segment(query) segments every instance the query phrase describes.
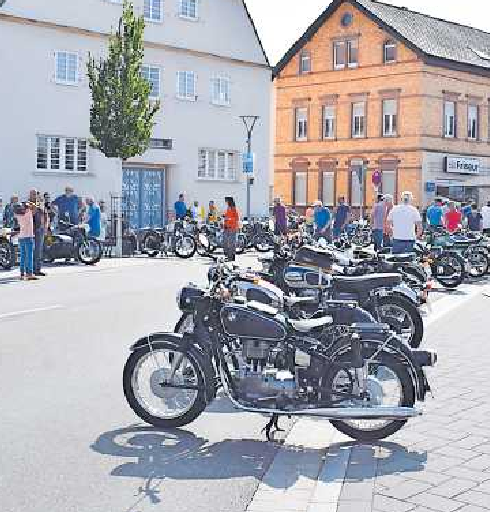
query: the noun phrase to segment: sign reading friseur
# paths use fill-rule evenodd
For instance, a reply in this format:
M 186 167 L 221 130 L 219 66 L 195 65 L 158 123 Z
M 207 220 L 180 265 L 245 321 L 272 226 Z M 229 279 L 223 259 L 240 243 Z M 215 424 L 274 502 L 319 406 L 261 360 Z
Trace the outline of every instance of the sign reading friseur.
M 480 160 L 475 158 L 463 157 L 445 157 L 445 171 L 448 173 L 466 174 L 475 175 L 480 175 Z

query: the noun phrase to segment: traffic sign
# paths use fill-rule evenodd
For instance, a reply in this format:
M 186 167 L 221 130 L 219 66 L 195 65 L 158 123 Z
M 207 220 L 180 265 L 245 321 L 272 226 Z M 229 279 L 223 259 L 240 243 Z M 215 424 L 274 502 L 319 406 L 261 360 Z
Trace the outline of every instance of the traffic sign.
M 381 185 L 382 181 L 382 173 L 378 170 L 377 170 L 373 172 L 372 177 L 372 182 L 375 187 L 379 187 Z

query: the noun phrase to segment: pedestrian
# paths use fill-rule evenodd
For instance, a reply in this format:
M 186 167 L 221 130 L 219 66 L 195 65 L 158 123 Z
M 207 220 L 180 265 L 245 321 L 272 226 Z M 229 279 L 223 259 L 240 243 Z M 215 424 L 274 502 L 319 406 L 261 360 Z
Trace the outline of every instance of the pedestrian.
M 29 194 L 29 202 L 36 206 L 32 209 L 34 233 L 33 264 L 34 276 L 43 277 L 47 275 L 42 271 L 44 243 L 45 232 L 47 225 L 47 216 L 44 207 L 44 203 L 41 199 L 41 196 L 39 192 L 33 189 Z
M 338 206 L 336 211 L 335 216 L 333 227 L 333 238 L 338 239 L 344 231 L 350 219 L 350 210 L 349 206 L 345 202 L 345 198 L 341 196 L 338 200 Z
M 187 208 L 186 204 L 184 200 L 184 195 L 182 192 L 180 195 L 179 193 L 178 201 L 175 202 L 174 207 L 176 220 L 183 220 L 186 218 L 187 214 Z
M 16 204 L 14 210 L 14 214 L 19 226 L 19 236 L 18 234 L 20 257 L 20 279 L 30 281 L 38 279 L 33 273 L 34 230 L 33 212 L 37 206 L 34 203 L 26 202 L 21 204 Z
M 393 254 L 404 254 L 413 252 L 414 247 L 417 236 L 422 236 L 423 232 L 422 220 L 419 211 L 412 205 L 413 197 L 412 192 L 403 192 L 401 198 L 401 204 L 393 207 L 388 216 L 388 223 L 393 233 L 393 246 L 392 250 Z
M 199 205 L 199 203 L 196 199 L 196 202 L 195 200 L 191 209 L 191 216 L 194 221 L 199 222 L 204 222 L 205 214 L 204 207 Z
M 427 216 L 427 225 L 430 231 L 431 230 L 443 227 L 443 203 L 441 198 L 436 198 L 428 208 L 426 218 Z
M 99 201 L 100 217 L 100 231 L 99 240 L 104 241 L 105 241 L 107 235 L 108 221 L 108 217 L 107 212 L 105 206 L 105 202 L 102 200 Z
M 467 223 L 468 229 L 472 232 L 480 232 L 482 229 L 482 217 L 480 213 L 479 213 L 475 204 L 471 204 L 471 211 L 467 217 Z
M 466 201 L 461 203 L 461 210 L 462 218 L 465 219 L 471 214 L 472 210 L 472 201 Z
M 99 238 L 101 231 L 101 214 L 99 206 L 95 203 L 94 198 L 90 196 L 86 198 L 87 212 L 87 222 L 89 229 L 88 236 L 95 238 Z
M 213 223 L 217 222 L 218 218 L 218 215 L 217 208 L 214 203 L 215 202 L 211 200 L 210 202 L 209 200 L 207 219 L 209 223 Z
M 3 213 L 3 227 L 14 229 L 18 228 L 18 222 L 15 216 L 15 209 L 19 202 L 18 194 L 14 194 L 11 198 L 9 203 L 5 205 Z
M 314 234 L 314 220 L 315 206 L 314 204 L 312 205 L 306 209 L 305 215 L 306 229 L 308 235 L 313 236 Z
M 276 198 L 274 202 L 275 204 L 273 209 L 274 225 L 274 234 L 279 236 L 283 236 L 287 235 L 287 221 L 286 208 L 282 203 L 280 198 Z
M 388 221 L 388 217 L 394 207 L 393 196 L 389 194 L 384 194 L 384 203 L 385 207 L 384 218 L 383 241 L 383 247 L 392 247 L 392 237 L 393 233 L 389 222 Z
M 483 233 L 487 235 L 490 235 L 490 201 L 488 201 L 486 205 L 482 207 L 481 213 L 482 217 L 482 225 Z
M 331 215 L 329 209 L 323 205 L 321 201 L 317 201 L 315 204 L 314 218 L 315 228 L 315 237 L 318 241 L 321 237 L 328 241 L 329 235 L 329 231 L 331 219 Z
M 444 217 L 444 225 L 446 229 L 449 233 L 453 233 L 460 229 L 462 222 L 462 213 L 456 207 L 454 202 L 450 201 L 448 204 L 448 209 Z
M 236 238 L 239 225 L 239 216 L 234 199 L 231 197 L 225 197 L 225 203 L 228 205 L 224 215 L 224 217 L 223 250 L 228 261 L 235 261 L 236 253 Z
M 384 196 L 378 193 L 377 200 L 372 209 L 371 216 L 371 221 L 372 237 L 374 245 L 375 251 L 378 251 L 383 248 L 383 234 L 385 219 L 385 209 Z
M 79 198 L 74 193 L 74 189 L 70 186 L 66 186 L 64 194 L 57 197 L 53 203 L 57 208 L 58 212 L 58 221 L 60 230 L 66 229 L 66 222 L 76 226 L 79 222 Z

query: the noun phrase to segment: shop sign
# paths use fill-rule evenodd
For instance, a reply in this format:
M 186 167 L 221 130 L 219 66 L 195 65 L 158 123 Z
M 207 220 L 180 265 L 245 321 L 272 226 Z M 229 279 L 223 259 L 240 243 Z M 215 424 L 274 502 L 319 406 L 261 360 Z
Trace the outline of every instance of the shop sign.
M 466 174 L 475 175 L 480 175 L 480 161 L 479 159 L 463 157 L 445 157 L 445 171 L 448 173 Z

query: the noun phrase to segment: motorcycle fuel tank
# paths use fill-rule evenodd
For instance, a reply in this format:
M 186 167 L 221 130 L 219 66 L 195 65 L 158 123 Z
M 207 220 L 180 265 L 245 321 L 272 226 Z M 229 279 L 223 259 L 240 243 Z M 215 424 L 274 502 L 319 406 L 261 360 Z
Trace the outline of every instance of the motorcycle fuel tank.
M 292 289 L 309 288 L 325 288 L 331 286 L 331 278 L 329 274 L 325 274 L 322 270 L 294 265 L 289 265 L 284 272 L 284 280 L 288 287 Z

